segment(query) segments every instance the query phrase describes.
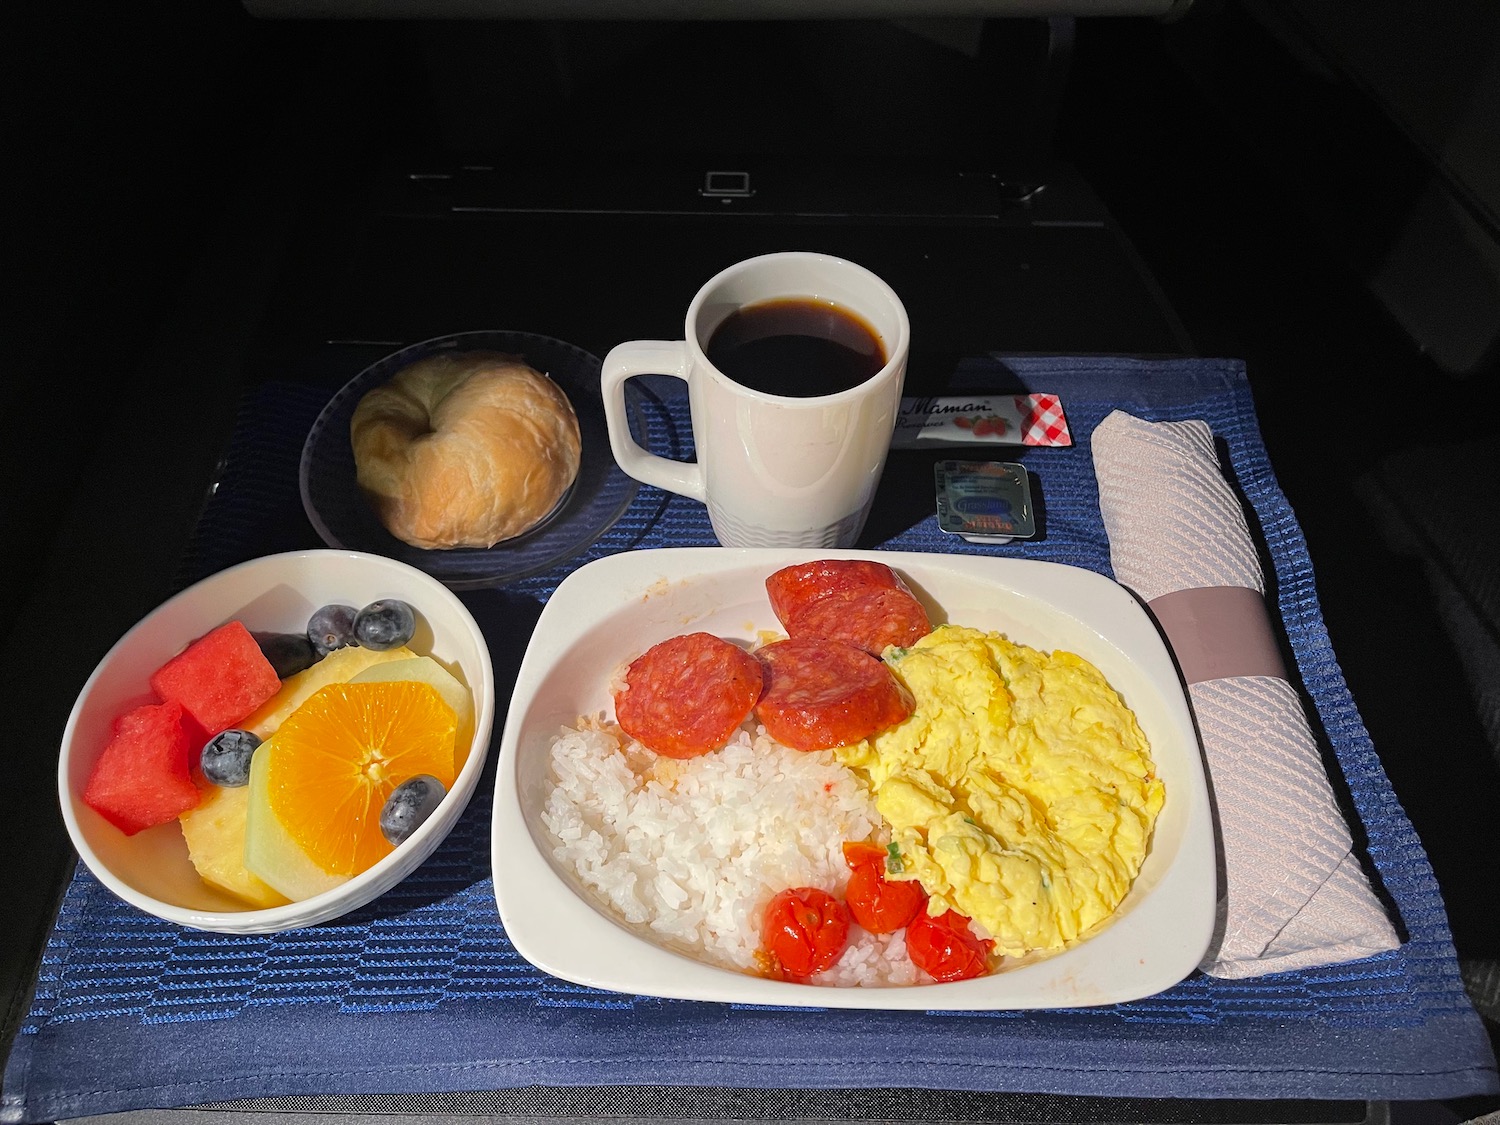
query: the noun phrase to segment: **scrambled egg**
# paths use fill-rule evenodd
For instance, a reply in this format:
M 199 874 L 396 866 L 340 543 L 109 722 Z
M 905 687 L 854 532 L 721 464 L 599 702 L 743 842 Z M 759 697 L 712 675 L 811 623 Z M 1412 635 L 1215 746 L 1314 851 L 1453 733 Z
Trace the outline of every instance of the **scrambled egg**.
M 1068 652 L 1046 653 L 1008 641 L 1003 635 L 945 624 L 907 649 L 888 649 L 885 661 L 913 692 L 917 709 L 904 723 L 838 752 L 843 763 L 867 773 L 896 848 L 888 875 L 918 879 L 930 896 L 929 913 L 956 909 L 996 942 L 994 952 L 1012 957 L 1066 947 L 1114 912 L 1139 872 L 1165 795 L 1135 716 L 1092 663 Z

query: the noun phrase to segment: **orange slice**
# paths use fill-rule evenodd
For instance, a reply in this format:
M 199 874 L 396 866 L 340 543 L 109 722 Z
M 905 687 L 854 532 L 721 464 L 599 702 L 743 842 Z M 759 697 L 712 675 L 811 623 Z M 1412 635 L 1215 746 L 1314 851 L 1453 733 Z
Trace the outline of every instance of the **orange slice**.
M 386 799 L 399 784 L 418 774 L 432 774 L 450 789 L 454 778 L 455 712 L 436 689 L 424 683 L 406 681 L 333 684 L 314 693 L 282 723 L 274 740 L 276 751 L 267 764 L 268 803 L 287 832 L 315 863 L 331 874 L 354 875 L 364 871 L 393 850 L 380 831 L 379 816 Z

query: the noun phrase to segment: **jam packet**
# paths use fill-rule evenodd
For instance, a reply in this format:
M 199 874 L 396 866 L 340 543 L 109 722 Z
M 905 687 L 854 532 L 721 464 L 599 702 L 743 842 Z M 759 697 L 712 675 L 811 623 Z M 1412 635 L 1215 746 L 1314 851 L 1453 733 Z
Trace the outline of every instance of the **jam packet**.
M 1034 537 L 1036 531 L 1029 476 L 1025 467 L 1017 463 L 946 460 L 935 464 L 938 524 L 941 530 L 975 543 L 996 544 Z
M 1066 447 L 1073 443 L 1060 399 L 1056 394 L 1032 393 L 1028 394 L 903 398 L 891 443 L 893 449 L 931 448 L 945 445 L 962 446 L 1008 445 Z

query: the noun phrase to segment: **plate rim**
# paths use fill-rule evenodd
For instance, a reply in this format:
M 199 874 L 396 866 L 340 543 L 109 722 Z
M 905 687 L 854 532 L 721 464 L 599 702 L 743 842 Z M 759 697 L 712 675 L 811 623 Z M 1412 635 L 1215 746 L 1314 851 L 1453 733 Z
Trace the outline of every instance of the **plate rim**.
M 1210 946 L 1217 913 L 1217 846 L 1201 746 L 1176 664 L 1150 616 L 1134 595 L 1113 580 L 1087 568 L 1049 561 L 933 552 L 697 547 L 671 547 L 606 556 L 576 569 L 557 588 L 539 618 L 516 677 L 498 749 L 491 837 L 492 878 L 500 921 L 517 952 L 542 971 L 578 984 L 620 993 L 675 999 L 812 1008 L 981 1011 L 1100 1006 L 1140 999 L 1174 986 L 1195 970 Z M 1105 602 L 1119 617 L 1106 632 L 1056 603 L 1056 596 L 1041 598 L 1113 643 L 1120 633 L 1161 693 L 1165 720 L 1185 746 L 1186 775 L 1172 782 L 1188 803 L 1178 852 L 1151 893 L 1168 884 L 1184 908 L 1173 920 L 1170 954 L 1116 983 L 1089 980 L 1074 1000 L 1031 984 L 1058 976 L 1057 967 L 1078 963 L 1077 950 L 1110 951 L 1109 932 L 1118 929 L 1127 936 L 1143 923 L 1127 926 L 1151 901 L 1095 937 L 1052 957 L 975 981 L 880 987 L 809 986 L 765 979 L 714 966 L 668 950 L 610 920 L 563 880 L 533 839 L 522 804 L 517 774 L 518 747 L 531 696 L 562 655 L 588 631 L 565 621 L 577 597 L 588 597 L 597 620 L 599 601 L 624 580 L 638 592 L 665 578 L 668 582 L 752 566 L 768 574 L 783 564 L 829 557 L 875 560 L 920 579 L 923 569 L 948 568 L 973 581 L 992 566 L 1008 586 L 1060 583 L 1066 593 Z M 633 956 L 616 958 L 613 964 L 583 963 L 548 932 L 548 926 L 580 927 L 592 934 L 622 934 Z

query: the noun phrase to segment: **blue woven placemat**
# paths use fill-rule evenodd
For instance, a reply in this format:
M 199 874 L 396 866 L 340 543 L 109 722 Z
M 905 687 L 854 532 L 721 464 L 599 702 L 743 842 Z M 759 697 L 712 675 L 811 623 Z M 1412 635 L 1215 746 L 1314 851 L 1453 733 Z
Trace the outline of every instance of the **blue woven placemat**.
M 370 906 L 335 923 L 273 936 L 226 936 L 187 930 L 145 916 L 118 901 L 81 867 L 68 889 L 43 962 L 34 1002 L 7 1064 L 0 1121 L 25 1121 L 271 1095 L 496 1089 L 527 1085 L 687 1085 L 733 1087 L 903 1087 L 1139 1097 L 1436 1099 L 1497 1092 L 1495 1057 L 1461 984 L 1441 898 L 1424 852 L 1387 780 L 1346 687 L 1323 624 L 1305 541 L 1265 455 L 1246 372 L 1238 361 L 1052 357 L 971 360 L 960 368 L 954 386 L 1013 386 L 1061 394 L 1075 440 L 1073 448 L 1016 451 L 1035 477 L 1043 538 L 987 548 L 947 537 L 911 497 L 930 496 L 930 455 L 893 454 L 886 478 L 913 486 L 886 492 L 869 528 L 886 549 L 993 553 L 1063 562 L 1111 573 L 1088 445 L 1093 428 L 1114 407 L 1153 419 L 1202 417 L 1213 429 L 1264 543 L 1268 578 L 1306 691 L 1366 842 L 1367 863 L 1404 936 L 1400 949 L 1361 962 L 1233 982 L 1196 975 L 1152 998 L 1101 1008 L 1018 1013 L 894 1013 L 764 1009 L 639 998 L 598 992 L 544 976 L 515 953 L 498 921 L 488 867 L 489 781 L 485 781 L 455 833 L 412 878 Z M 248 397 L 180 579 L 185 583 L 252 556 L 318 544 L 301 512 L 296 476 L 302 441 L 328 394 L 299 384 L 269 384 Z M 586 555 L 510 587 L 463 594 L 490 636 L 500 685 L 518 663 L 529 621 L 568 571 L 591 558 L 628 549 L 714 543 L 703 506 L 643 487 L 625 516 Z M 681 402 L 648 402 L 650 441 L 660 452 L 688 453 Z

